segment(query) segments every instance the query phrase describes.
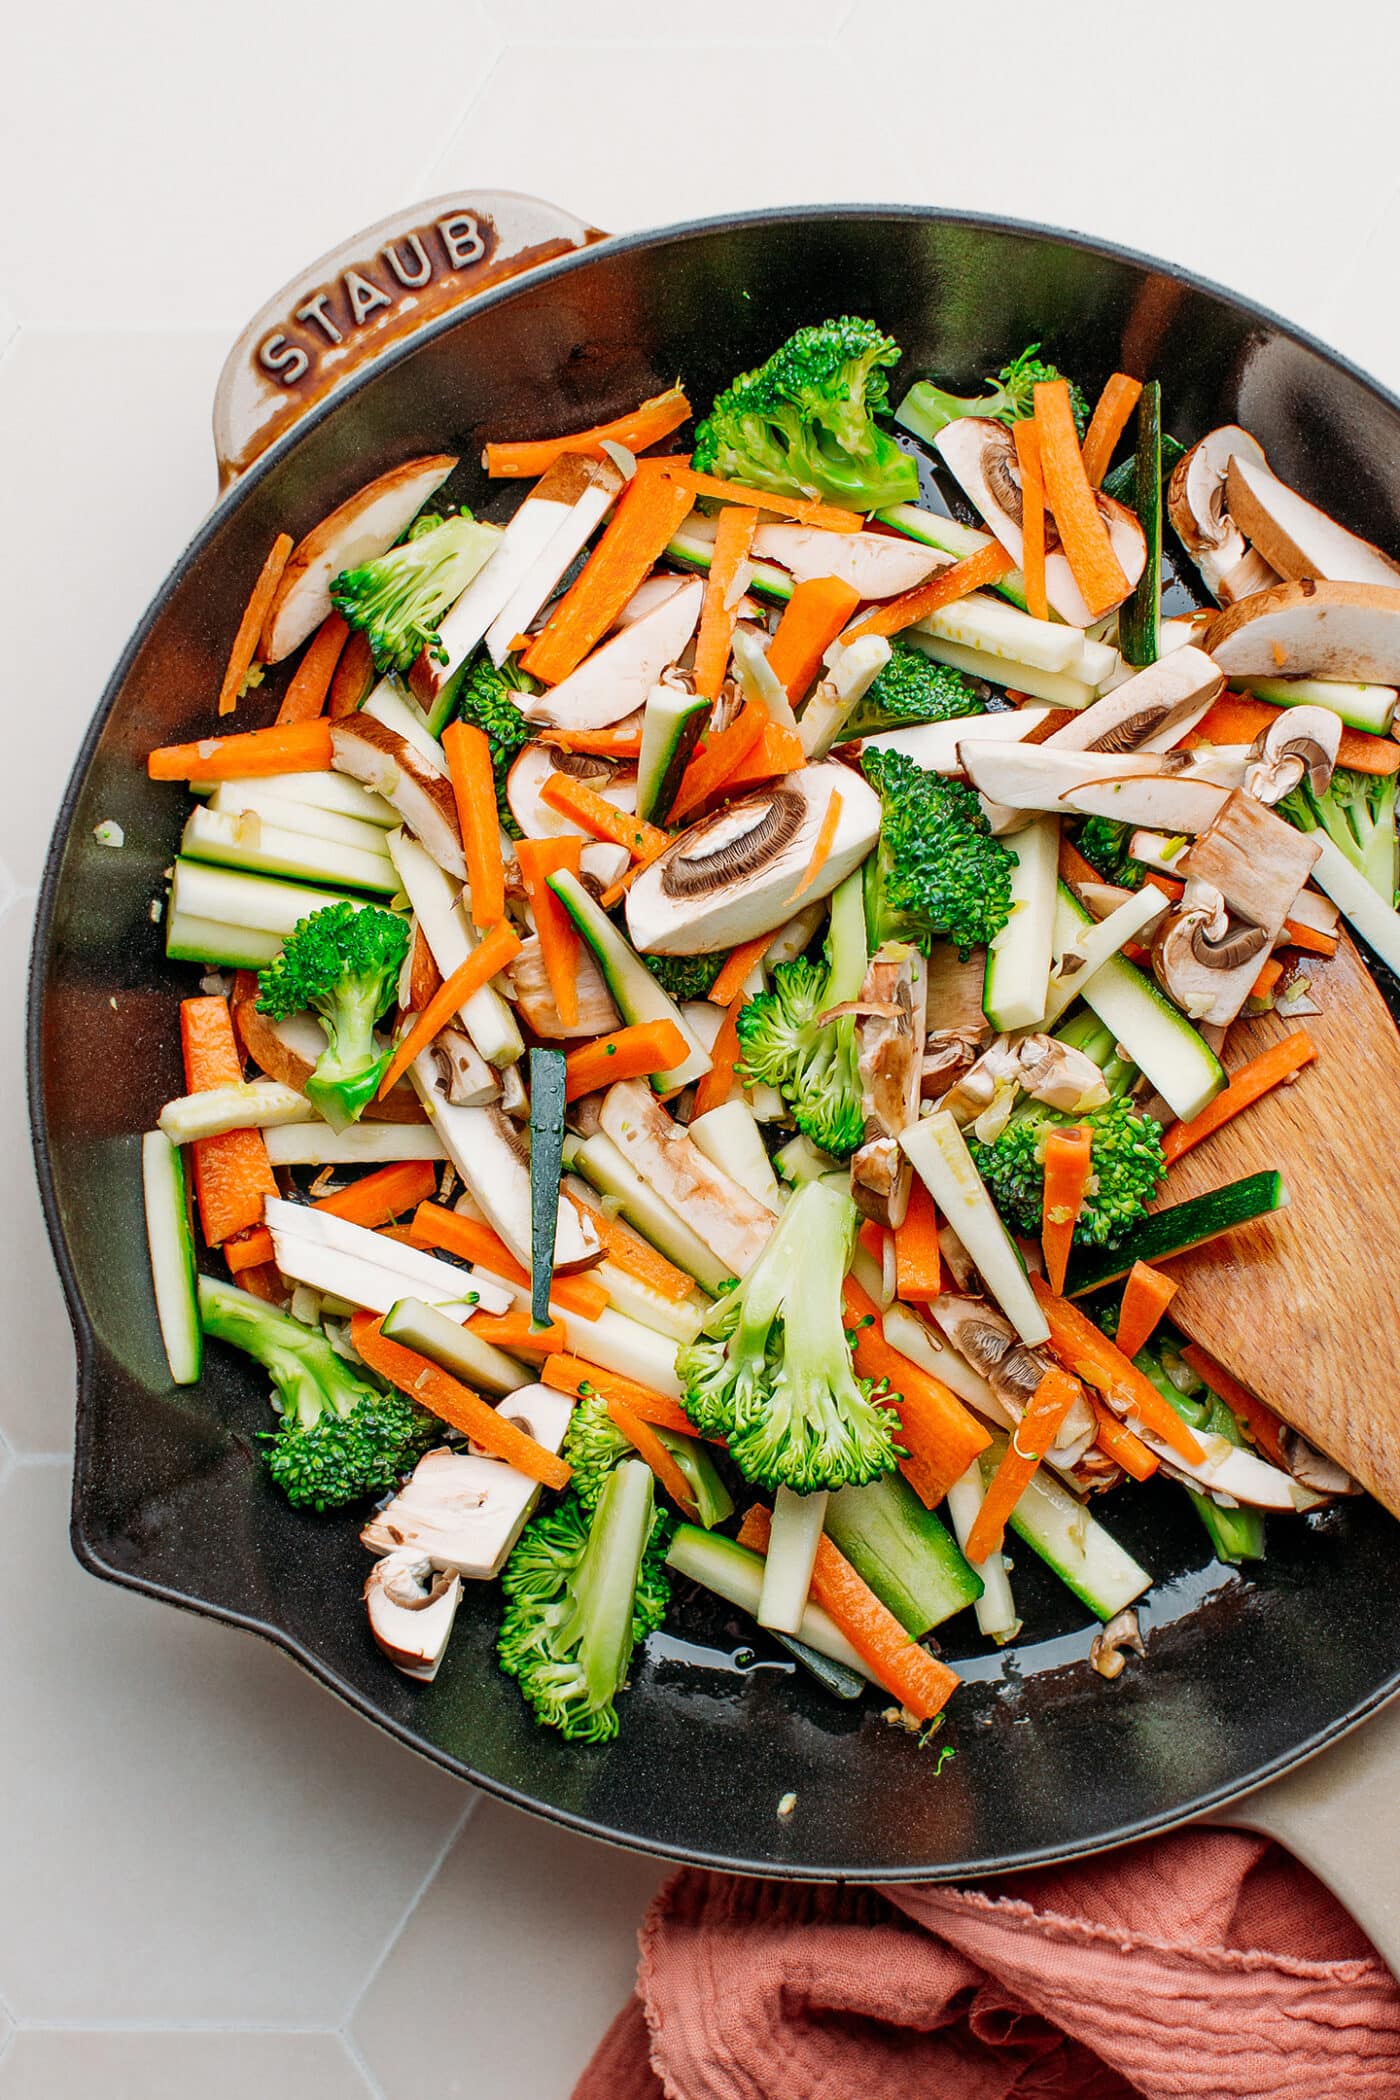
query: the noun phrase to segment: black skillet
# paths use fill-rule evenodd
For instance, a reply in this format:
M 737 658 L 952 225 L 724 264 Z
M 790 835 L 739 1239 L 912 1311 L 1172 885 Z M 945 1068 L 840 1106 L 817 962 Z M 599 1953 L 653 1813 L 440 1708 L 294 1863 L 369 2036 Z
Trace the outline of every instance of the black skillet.
M 1170 430 L 1185 441 L 1228 419 L 1254 430 L 1276 466 L 1381 545 L 1400 543 L 1400 404 L 1323 347 L 1214 287 L 1147 259 L 1034 227 L 913 209 L 838 208 L 757 214 L 607 242 L 548 207 L 501 196 L 443 200 L 357 238 L 269 304 L 229 359 L 215 424 L 228 489 L 143 619 L 113 676 L 73 772 L 48 860 L 33 951 L 28 1042 L 37 1171 L 80 1356 L 72 1540 L 93 1573 L 267 1635 L 354 1706 L 430 1758 L 514 1802 L 613 1841 L 678 1858 L 779 1875 L 879 1880 L 985 1873 L 1094 1850 L 1201 1815 L 1303 1758 L 1377 1707 L 1400 1682 L 1400 1620 L 1385 1607 L 1400 1577 L 1400 1533 L 1369 1499 L 1272 1527 L 1266 1563 L 1242 1575 L 1214 1564 L 1183 1494 L 1152 1485 L 1114 1495 L 1112 1528 L 1157 1577 L 1142 1617 L 1149 1655 L 1110 1686 L 1086 1665 L 1092 1628 L 1083 1609 L 1024 1551 L 1014 1577 L 1027 1632 L 999 1655 L 958 1620 L 944 1647 L 967 1681 L 942 1732 L 924 1749 L 882 1720 L 877 1699 L 843 1707 L 786 1665 L 728 1610 L 681 1588 L 670 1625 L 638 1662 L 619 1741 L 604 1749 L 572 1749 L 538 1728 L 492 1660 L 495 1592 L 470 1596 L 437 1684 L 425 1689 L 398 1676 L 371 1645 L 358 1597 L 366 1566 L 353 1519 L 296 1515 L 265 1479 L 254 1437 L 268 1422 L 265 1379 L 216 1345 L 197 1389 L 172 1391 L 164 1369 L 145 1262 L 136 1135 L 181 1085 L 175 1005 L 195 973 L 166 964 L 150 908 L 174 851 L 186 799 L 144 774 L 150 746 L 207 733 L 221 666 L 252 578 L 278 529 L 300 533 L 365 480 L 407 456 L 451 449 L 464 461 L 448 493 L 501 517 L 518 491 L 486 482 L 476 464 L 484 438 L 591 425 L 681 376 L 699 403 L 804 322 L 844 311 L 875 316 L 905 347 L 901 378 L 934 372 L 970 382 L 1035 337 L 1092 393 L 1115 366 L 1160 375 Z M 124 852 L 96 847 L 92 827 L 110 817 L 125 829 Z

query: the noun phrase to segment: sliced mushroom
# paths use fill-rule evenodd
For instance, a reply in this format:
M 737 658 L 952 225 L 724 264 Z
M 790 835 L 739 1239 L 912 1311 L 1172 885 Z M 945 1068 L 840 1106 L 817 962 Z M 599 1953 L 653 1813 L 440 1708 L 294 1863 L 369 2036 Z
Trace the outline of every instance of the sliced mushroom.
M 615 625 L 618 629 L 629 626 L 674 596 L 688 579 L 682 575 L 671 573 L 656 573 L 644 579 L 618 615 Z
M 521 1017 L 533 1033 L 550 1042 L 609 1033 L 621 1026 L 621 1018 L 595 959 L 585 945 L 580 943 L 576 959 L 577 1016 L 574 1025 L 566 1028 L 561 1020 L 544 965 L 539 938 L 532 935 L 523 944 L 507 969 Z
M 518 636 L 528 631 L 572 564 L 615 501 L 625 482 L 611 459 L 568 455 L 569 467 L 556 474 L 562 463 L 557 461 L 550 471 L 566 504 L 558 524 L 518 579 L 485 633 L 485 647 L 498 667 L 510 652 Z
M 969 742 L 959 745 L 959 758 L 969 779 L 989 801 L 1014 809 L 1097 815 L 1170 832 L 1193 833 L 1205 830 L 1224 806 L 1228 791 L 1201 777 L 1201 766 L 1164 764 L 1169 754 L 1129 753 L 1110 756 L 1007 743 Z
M 940 1100 L 974 1064 L 979 1052 L 984 1031 L 975 1030 L 943 1029 L 928 1034 L 921 1064 L 921 1095 L 923 1099 Z
M 1321 582 L 1305 579 L 1264 590 L 1217 614 L 1206 632 L 1203 644 L 1225 675 L 1282 679 L 1316 676 L 1347 682 L 1400 683 L 1400 588 L 1345 582 Z
M 1244 560 L 1249 551 L 1245 535 L 1227 510 L 1226 480 L 1231 459 L 1237 455 L 1267 471 L 1267 462 L 1259 443 L 1238 425 L 1224 425 L 1207 434 L 1178 461 L 1168 485 L 1168 511 L 1173 527 L 1213 596 L 1219 596 L 1221 582 Z
M 974 950 L 964 958 L 950 944 L 934 943 L 927 960 L 928 993 L 927 1010 L 930 1030 L 953 1031 L 984 1040 L 990 1032 L 983 1008 L 985 969 L 985 951 Z
M 1250 548 L 1241 560 L 1221 578 L 1216 588 L 1216 594 L 1221 605 L 1230 606 L 1260 591 L 1271 588 L 1282 580 L 1277 572 L 1256 549 Z
M 441 1077 L 446 1099 L 453 1106 L 478 1106 L 496 1100 L 501 1093 L 500 1076 L 480 1055 L 465 1032 L 455 1027 L 442 1029 L 430 1047 Z
M 1173 1448 L 1155 1437 L 1150 1429 L 1134 1418 L 1131 1425 L 1158 1457 L 1162 1476 L 1183 1482 L 1225 1503 L 1270 1510 L 1302 1510 L 1314 1505 L 1316 1496 L 1286 1473 L 1256 1455 L 1218 1435 L 1196 1431 L 1204 1455 L 1199 1462 L 1187 1462 Z
M 1324 1498 L 1353 1496 L 1364 1492 L 1359 1482 L 1337 1463 L 1291 1426 L 1282 1425 L 1279 1440 L 1287 1470 L 1299 1484 Z
M 434 1569 L 427 1555 L 414 1548 L 398 1548 L 374 1563 L 363 1588 L 372 1637 L 388 1660 L 404 1674 L 422 1683 L 434 1680 L 451 1633 L 461 1595 L 461 1577 L 454 1572 Z
M 465 1186 L 491 1226 L 521 1267 L 531 1267 L 532 1205 L 529 1149 L 521 1133 L 496 1102 L 482 1106 L 451 1105 L 436 1073 L 432 1090 L 425 1103 L 444 1145 Z M 554 1270 L 565 1273 L 595 1265 L 606 1253 L 593 1225 L 569 1204 L 559 1208 L 554 1256 Z
M 1090 1654 L 1091 1666 L 1105 1679 L 1113 1681 L 1121 1674 L 1125 1666 L 1124 1649 L 1130 1649 L 1140 1657 L 1145 1657 L 1146 1649 L 1141 1636 L 1136 1610 L 1128 1607 L 1114 1616 L 1092 1640 Z
M 1162 986 L 1189 1019 L 1225 1025 L 1242 1007 L 1252 975 L 1235 1000 L 1233 980 L 1244 966 L 1256 975 L 1272 943 L 1263 926 L 1232 921 L 1221 894 L 1204 883 L 1187 883 L 1183 896 L 1159 932 L 1152 949 L 1153 970 Z M 1233 1002 L 1235 1010 L 1222 1018 L 1220 1010 Z
M 539 1485 L 500 1460 L 443 1447 L 425 1454 L 410 1480 L 386 1506 L 372 1516 L 361 1532 L 361 1543 L 376 1555 L 409 1549 L 438 1569 L 476 1580 L 492 1580 L 503 1565 L 538 1497 Z M 558 1452 L 572 1411 L 568 1397 L 530 1386 L 508 1396 L 500 1408 L 511 1419 L 528 1417 L 535 1440 Z
M 384 554 L 398 539 L 422 507 L 458 464 L 457 456 L 435 455 L 408 461 L 373 480 L 336 508 L 295 546 L 284 569 L 265 618 L 258 650 L 264 663 L 278 663 L 307 639 L 331 613 L 330 585 L 337 575 Z
M 1218 818 L 1175 863 L 1186 884 L 1185 894 L 1160 928 L 1153 949 L 1153 967 L 1166 992 L 1195 1020 L 1223 1028 L 1237 1016 L 1318 855 L 1318 845 L 1241 789 L 1229 795 Z
M 1325 707 L 1304 706 L 1283 711 L 1260 735 L 1252 747 L 1244 776 L 1244 788 L 1262 802 L 1273 807 L 1306 777 L 1314 795 L 1325 795 L 1337 760 L 1342 726 L 1340 717 Z
M 619 810 L 630 814 L 636 808 L 636 770 L 624 768 L 606 756 L 555 749 L 537 740 L 526 744 L 510 766 L 506 782 L 506 796 L 512 815 L 525 838 L 585 837 L 582 827 L 547 803 L 541 794 L 546 783 L 555 773 L 562 773 L 589 787 Z
M 802 525 L 761 523 L 754 537 L 753 552 L 755 559 L 772 562 L 787 570 L 797 582 L 833 577 L 854 587 L 862 601 L 892 598 L 919 586 L 953 557 L 912 540 L 872 532 L 836 533 Z
M 1101 753 L 1164 752 L 1195 727 L 1224 687 L 1224 676 L 1203 650 L 1187 645 L 1143 669 L 1052 732 L 1040 747 Z
M 641 1178 L 679 1214 L 716 1257 L 737 1276 L 746 1274 L 770 1238 L 774 1221 L 771 1213 L 732 1177 L 708 1159 L 664 1109 L 644 1082 L 628 1081 L 615 1083 L 605 1094 L 599 1108 L 599 1128 L 616 1144 Z
M 362 782 L 390 802 L 436 864 L 448 874 L 465 881 L 467 874 L 452 786 L 404 737 L 363 711 L 330 723 L 334 769 Z
M 963 770 L 958 748 L 963 742 L 984 740 L 1001 743 L 1035 739 L 1053 713 L 1047 706 L 1028 705 L 1013 709 L 1001 709 L 981 714 L 922 724 L 906 729 L 875 731 L 861 739 L 861 747 L 902 752 L 924 771 L 956 776 Z
M 1040 1352 L 1021 1342 L 1010 1322 L 985 1302 L 944 1292 L 929 1308 L 932 1318 L 960 1355 L 985 1379 L 1015 1424 L 1019 1422 L 1044 1377 L 1055 1367 Z M 1086 1394 L 1081 1390 L 1076 1396 L 1046 1457 L 1059 1467 L 1073 1466 L 1097 1438 L 1097 1420 Z
M 1000 1132 L 1021 1089 L 1021 1072 L 1016 1046 L 1004 1035 L 997 1038 L 958 1079 L 938 1105 L 952 1114 L 961 1127 L 979 1123 L 978 1136 L 988 1143 Z
M 1016 1048 L 1020 1084 L 1027 1095 L 1045 1105 L 1064 1112 L 1083 1113 L 1106 1104 L 1110 1096 L 1101 1068 L 1083 1051 L 1046 1034 L 1034 1033 L 1022 1038 Z
M 888 942 L 871 959 L 859 997 L 869 1010 L 857 1019 L 858 1062 L 866 1138 L 851 1160 L 852 1196 L 863 1214 L 892 1229 L 903 1223 L 909 1201 L 912 1167 L 898 1144 L 900 1132 L 917 1117 L 926 1026 L 926 975 L 922 956 L 906 943 Z
M 583 845 L 580 856 L 580 879 L 584 886 L 599 896 L 619 880 L 631 865 L 632 856 L 626 847 L 604 840 L 591 840 Z M 636 783 L 629 783 L 633 790 Z
M 1284 580 L 1314 579 L 1376 584 L 1389 587 L 1400 585 L 1400 566 L 1369 542 L 1347 530 L 1269 471 L 1262 463 L 1236 452 L 1228 463 L 1226 497 L 1231 515 L 1265 561 Z
M 666 669 L 677 661 L 695 631 L 705 587 L 701 579 L 692 580 L 599 646 L 565 680 L 537 695 L 520 695 L 520 710 L 531 723 L 586 731 L 611 725 L 644 706 L 649 691 Z
M 519 1060 L 502 1068 L 497 1075 L 500 1082 L 500 1105 L 503 1112 L 515 1122 L 528 1121 L 530 1110 L 529 1097 L 521 1074 Z

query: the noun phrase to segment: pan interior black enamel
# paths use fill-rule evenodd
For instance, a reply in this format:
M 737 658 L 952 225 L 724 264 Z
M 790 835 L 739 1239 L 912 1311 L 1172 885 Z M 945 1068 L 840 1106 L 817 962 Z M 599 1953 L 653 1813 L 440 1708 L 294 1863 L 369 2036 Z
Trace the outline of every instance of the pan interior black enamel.
M 570 1749 L 531 1724 L 513 1686 L 491 1667 L 495 1596 L 472 1596 L 437 1685 L 419 1689 L 395 1674 L 370 1645 L 358 1596 L 365 1565 L 353 1522 L 295 1515 L 265 1481 L 253 1440 L 268 1418 L 260 1378 L 216 1348 L 200 1387 L 174 1394 L 165 1379 L 144 1257 L 136 1137 L 180 1084 L 175 1005 L 194 973 L 166 966 L 151 910 L 183 820 L 183 795 L 144 777 L 149 746 L 206 732 L 221 658 L 249 580 L 277 529 L 302 530 L 370 475 L 418 451 L 460 451 L 460 495 L 497 515 L 510 504 L 474 470 L 484 435 L 533 434 L 610 415 L 682 374 L 698 402 L 803 321 L 839 311 L 871 313 L 905 345 L 901 377 L 933 371 L 968 380 L 1036 337 L 1092 391 L 1122 361 L 1162 376 L 1169 428 L 1186 440 L 1227 419 L 1256 431 L 1274 463 L 1380 544 L 1400 543 L 1400 411 L 1365 381 L 1266 317 L 1144 264 L 1045 234 L 905 213 L 787 215 L 620 243 L 500 295 L 434 332 L 319 416 L 215 515 L 133 641 L 75 776 L 47 872 L 32 982 L 32 1085 L 41 1179 L 79 1335 L 82 1368 L 74 1511 L 76 1548 L 94 1571 L 270 1633 L 362 1709 L 432 1757 L 525 1804 L 650 1850 L 791 1874 L 878 1878 L 968 1873 L 1091 1848 L 1177 1820 L 1288 1761 L 1366 1711 L 1400 1676 L 1400 1624 L 1380 1610 L 1400 1571 L 1395 1524 L 1368 1500 L 1272 1528 L 1269 1561 L 1244 1577 L 1214 1565 L 1184 1496 L 1152 1485 L 1114 1496 L 1109 1523 L 1158 1578 L 1144 1616 L 1150 1656 L 1110 1686 L 1087 1668 L 1088 1617 L 1023 1548 L 1015 1572 L 1027 1635 L 1005 1655 L 988 1651 L 958 1623 L 946 1651 L 968 1678 L 944 1729 L 922 1750 L 866 1703 L 839 1707 L 785 1666 L 724 1608 L 687 1594 L 637 1668 L 620 1741 L 604 1750 Z M 106 817 L 124 827 L 122 854 L 95 846 L 92 827 Z

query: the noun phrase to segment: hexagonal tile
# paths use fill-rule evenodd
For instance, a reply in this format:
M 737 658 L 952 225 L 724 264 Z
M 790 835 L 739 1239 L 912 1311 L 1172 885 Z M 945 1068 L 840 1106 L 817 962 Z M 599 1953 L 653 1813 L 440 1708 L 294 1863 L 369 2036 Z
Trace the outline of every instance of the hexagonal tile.
M 0 1681 L 23 1687 L 23 1696 L 0 1703 L 0 1798 L 4 1803 L 5 1904 L 0 1912 L 0 1989 L 20 2021 L 331 2026 L 341 2019 L 471 1800 L 462 1787 L 364 1723 L 265 1643 L 95 1581 L 73 1561 L 66 1538 L 69 1480 L 64 1466 L 18 1466 L 0 1491 L 0 1587 L 25 1604 L 0 1616 Z
M 370 2088 L 338 2038 L 330 2035 L 221 2032 L 181 2033 L 27 2031 L 18 2033 L 0 2063 L 0 2100 L 89 2100 L 99 2092 L 105 2100 L 244 2100 L 370 2100 Z
M 485 1799 L 470 1821 L 352 2016 L 351 2029 L 388 2100 L 516 2100 L 567 2094 L 635 1981 L 638 1928 L 652 1895 L 673 1870 L 663 1862 L 603 1846 Z M 548 1979 L 548 2018 L 540 2018 L 540 1979 Z

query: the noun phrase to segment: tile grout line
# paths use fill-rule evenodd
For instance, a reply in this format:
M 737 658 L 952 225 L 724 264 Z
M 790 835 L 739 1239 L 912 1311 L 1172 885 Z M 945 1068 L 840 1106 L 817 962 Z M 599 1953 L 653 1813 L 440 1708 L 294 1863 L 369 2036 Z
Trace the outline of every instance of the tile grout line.
M 225 2019 L 221 2020 L 121 2019 L 98 2020 L 66 2019 L 36 2019 L 13 2017 L 13 2033 L 40 2034 L 233 2035 L 312 2036 L 334 2040 L 340 2039 L 341 2031 L 334 2026 L 322 2023 L 299 2023 Z
M 473 1788 L 468 1800 L 403 1911 L 399 1920 L 345 2011 L 338 2031 L 348 2035 L 355 2017 L 370 1990 L 385 1966 L 426 1894 L 432 1886 L 483 1797 Z
M 438 172 L 471 115 L 487 94 L 511 45 L 496 30 L 500 40 L 486 74 L 453 119 L 438 149 L 423 166 L 418 185 L 420 194 L 435 186 Z
M 388 2100 L 385 2090 L 365 2056 L 358 2042 L 347 2026 L 339 2031 L 341 2043 L 352 2063 L 359 2071 L 373 2100 Z

